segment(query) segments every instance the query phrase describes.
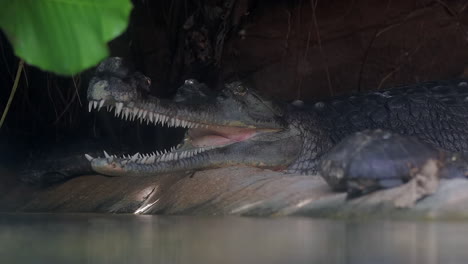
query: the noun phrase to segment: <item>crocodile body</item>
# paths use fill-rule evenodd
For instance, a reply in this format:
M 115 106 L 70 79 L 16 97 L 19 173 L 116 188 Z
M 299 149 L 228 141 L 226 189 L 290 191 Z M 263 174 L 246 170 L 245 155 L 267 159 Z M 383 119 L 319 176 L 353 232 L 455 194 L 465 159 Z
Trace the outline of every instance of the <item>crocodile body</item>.
M 395 88 L 390 90 L 379 92 L 372 92 L 343 97 L 335 98 L 322 102 L 318 102 L 302 111 L 291 112 L 291 119 L 298 124 L 302 132 L 303 146 L 299 159 L 290 166 L 293 171 L 301 173 L 315 173 L 317 168 L 313 162 L 328 151 L 327 147 L 336 145 L 345 138 L 357 132 L 370 129 L 381 129 L 403 135 L 412 136 L 436 148 L 450 152 L 466 153 L 468 149 L 468 83 L 464 80 L 453 80 L 449 81 L 428 82 Z M 316 129 L 320 127 L 320 133 Z
M 434 192 L 440 178 L 468 177 L 468 132 L 468 82 L 463 80 L 428 82 L 396 88 L 385 91 L 371 92 L 332 98 L 307 105 L 279 103 L 264 97 L 240 82 L 228 83 L 223 91 L 215 92 L 194 80 L 186 80 L 172 100 L 159 99 L 149 95 L 151 81 L 141 73 L 129 71 L 120 58 L 110 58 L 99 65 L 88 89 L 89 110 L 107 110 L 128 121 L 175 127 L 183 127 L 187 129 L 185 137 L 178 146 L 167 151 L 157 151 L 145 154 L 140 153 L 118 156 L 105 152 L 103 157 L 93 147 L 91 155 L 64 155 L 34 162 L 21 173 L 23 181 L 48 185 L 82 175 L 97 173 L 113 176 L 154 176 L 162 174 L 179 175 L 185 174 L 180 172 L 240 165 L 272 169 L 292 174 L 321 175 L 333 190 L 348 193 L 348 198 L 354 198 L 382 188 L 391 188 L 406 183 L 408 190 L 416 190 L 417 196 L 408 191 L 408 201 L 414 201 Z M 274 206 L 285 199 L 294 204 L 289 198 L 263 197 L 261 193 L 252 192 L 253 198 L 272 202 Z M 300 184 L 288 187 L 280 184 L 279 188 L 293 188 L 287 192 L 301 192 Z M 301 182 L 300 177 L 287 177 L 286 182 Z M 235 184 L 229 188 L 241 188 L 243 181 Z

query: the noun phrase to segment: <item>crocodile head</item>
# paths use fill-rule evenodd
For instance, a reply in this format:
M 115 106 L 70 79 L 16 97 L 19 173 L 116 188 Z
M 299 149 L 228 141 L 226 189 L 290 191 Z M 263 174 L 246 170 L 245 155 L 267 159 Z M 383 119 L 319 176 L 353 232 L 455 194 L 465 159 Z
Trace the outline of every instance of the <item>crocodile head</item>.
M 121 58 L 109 58 L 99 65 L 94 76 L 90 82 L 88 90 L 89 110 L 106 108 L 118 117 L 135 122 L 144 122 L 150 125 L 163 125 L 171 127 L 182 127 L 187 129 L 184 140 L 176 148 L 145 154 L 136 153 L 132 155 L 116 156 L 105 153 L 104 158 L 87 156 L 94 170 L 105 175 L 152 175 L 175 171 L 220 167 L 234 165 L 242 165 L 272 168 L 283 168 L 296 159 L 300 151 L 299 133 L 285 122 L 285 112 L 282 106 L 262 97 L 239 82 L 228 83 L 220 93 L 216 93 L 194 80 L 188 80 L 180 87 L 173 100 L 159 99 L 149 95 L 150 79 L 140 73 L 129 71 Z

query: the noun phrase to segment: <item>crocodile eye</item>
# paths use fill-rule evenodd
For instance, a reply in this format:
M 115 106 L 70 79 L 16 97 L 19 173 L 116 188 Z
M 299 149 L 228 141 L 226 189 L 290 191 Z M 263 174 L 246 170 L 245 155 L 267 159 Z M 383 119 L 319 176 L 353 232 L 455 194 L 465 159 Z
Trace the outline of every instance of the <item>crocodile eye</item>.
M 231 82 L 233 83 L 226 84 L 226 88 L 227 88 L 232 91 L 233 94 L 241 96 L 245 96 L 247 94 L 248 90 L 241 82 Z

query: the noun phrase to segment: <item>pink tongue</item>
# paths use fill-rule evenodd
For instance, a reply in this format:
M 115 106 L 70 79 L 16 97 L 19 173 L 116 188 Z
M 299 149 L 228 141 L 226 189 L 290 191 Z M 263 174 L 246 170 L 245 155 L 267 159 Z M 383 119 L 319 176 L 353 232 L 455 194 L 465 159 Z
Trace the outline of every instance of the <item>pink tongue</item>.
M 192 144 L 197 147 L 214 146 L 224 145 L 236 142 L 240 142 L 252 137 L 255 133 L 255 129 L 238 129 L 234 128 L 224 129 L 219 129 L 214 130 L 206 130 L 200 129 L 197 131 L 193 131 L 192 136 Z
M 197 147 L 216 146 L 229 144 L 230 143 L 235 141 L 221 136 L 212 135 L 210 136 L 205 136 L 197 138 L 194 140 L 193 140 L 192 144 Z

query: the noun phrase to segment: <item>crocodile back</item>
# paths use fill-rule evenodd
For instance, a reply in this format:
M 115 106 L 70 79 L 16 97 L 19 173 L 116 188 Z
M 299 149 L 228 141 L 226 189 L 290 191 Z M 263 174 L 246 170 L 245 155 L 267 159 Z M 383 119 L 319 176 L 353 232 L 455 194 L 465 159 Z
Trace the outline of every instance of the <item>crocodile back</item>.
M 335 144 L 351 133 L 368 129 L 386 129 L 398 133 L 417 137 L 437 147 L 450 151 L 463 152 L 468 153 L 468 80 L 458 80 L 427 82 L 413 85 L 398 87 L 393 89 L 331 98 L 329 100 L 317 102 L 313 105 L 313 109 L 328 130 L 332 140 Z

